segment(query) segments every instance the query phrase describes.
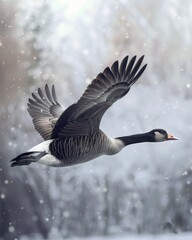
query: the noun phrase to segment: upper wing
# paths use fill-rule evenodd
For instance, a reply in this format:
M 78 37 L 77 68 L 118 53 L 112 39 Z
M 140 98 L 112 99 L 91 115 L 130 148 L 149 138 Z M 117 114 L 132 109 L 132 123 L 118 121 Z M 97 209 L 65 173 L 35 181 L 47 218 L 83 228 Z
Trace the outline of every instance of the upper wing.
M 43 92 L 39 87 L 38 91 L 37 95 L 33 93 L 32 94 L 32 98 L 29 98 L 28 103 L 28 111 L 31 116 L 33 119 L 33 121 L 35 128 L 45 140 L 47 140 L 51 138 L 51 134 L 56 122 L 60 116 L 63 112 L 63 108 L 61 106 L 58 102 L 56 96 L 54 85 L 52 87 L 51 92 L 50 90 L 47 84 L 46 83 L 44 94 Z
M 113 103 L 127 94 L 131 87 L 138 79 L 142 75 L 147 65 L 146 63 L 142 68 L 141 66 L 144 56 L 142 56 L 136 63 L 136 55 L 128 62 L 128 55 L 121 61 L 120 67 L 118 61 L 113 64 L 111 68 L 107 67 L 103 72 L 98 74 L 98 75 L 87 88 L 78 102 L 72 105 L 61 115 L 56 124 L 53 130 L 51 137 L 54 138 L 58 137 L 69 136 L 86 135 L 91 134 L 99 129 L 100 122 L 102 117 L 105 112 Z

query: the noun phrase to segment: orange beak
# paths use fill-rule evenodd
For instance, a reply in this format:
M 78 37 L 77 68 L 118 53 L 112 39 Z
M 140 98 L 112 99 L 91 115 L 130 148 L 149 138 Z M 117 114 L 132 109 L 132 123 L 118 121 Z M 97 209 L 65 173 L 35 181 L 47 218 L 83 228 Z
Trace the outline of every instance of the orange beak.
M 168 140 L 177 140 L 179 139 L 175 137 L 171 134 L 168 134 L 167 139 Z

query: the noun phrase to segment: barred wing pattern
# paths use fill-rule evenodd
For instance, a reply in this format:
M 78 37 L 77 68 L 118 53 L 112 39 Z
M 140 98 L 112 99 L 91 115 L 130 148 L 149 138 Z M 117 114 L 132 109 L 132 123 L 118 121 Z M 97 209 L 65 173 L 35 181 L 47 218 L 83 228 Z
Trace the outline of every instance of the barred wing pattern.
M 107 67 L 103 72 L 98 74 L 98 75 L 87 88 L 78 102 L 72 105 L 64 111 L 56 123 L 51 135 L 52 138 L 73 136 L 86 135 L 90 135 L 98 131 L 101 119 L 103 115 L 106 111 L 113 103 L 127 94 L 131 87 L 138 79 L 142 75 L 147 65 L 146 63 L 142 68 L 141 66 L 144 56 L 142 56 L 136 63 L 136 55 L 128 62 L 128 55 L 121 61 L 120 67 L 118 61 L 113 64 L 111 68 Z
M 101 130 L 96 133 L 88 136 L 84 135 L 75 137 L 69 137 L 59 138 L 55 139 L 50 143 L 49 148 L 52 154 L 58 159 L 63 160 L 62 164 L 66 166 L 69 165 L 73 165 L 79 163 L 84 162 L 90 159 L 90 155 L 92 159 L 99 156 L 103 154 L 103 153 L 107 148 L 109 144 L 109 141 L 107 137 Z
M 37 95 L 34 93 L 32 93 L 32 97 L 28 99 L 28 111 L 31 116 L 32 117 L 35 128 L 44 139 L 45 140 L 47 140 L 51 138 L 51 134 L 56 122 L 60 116 L 63 112 L 64 111 L 60 104 L 58 103 L 55 91 L 55 88 L 53 84 L 50 92 L 50 90 L 47 84 L 46 83 L 44 93 L 39 87 Z

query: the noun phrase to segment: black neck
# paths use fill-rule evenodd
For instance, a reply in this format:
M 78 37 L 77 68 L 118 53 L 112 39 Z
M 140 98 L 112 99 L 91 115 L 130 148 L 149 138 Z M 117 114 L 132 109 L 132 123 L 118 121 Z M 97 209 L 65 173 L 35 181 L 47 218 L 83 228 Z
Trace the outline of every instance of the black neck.
M 153 136 L 149 133 L 141 133 L 143 134 L 138 134 L 127 136 L 115 138 L 121 140 L 126 145 L 124 146 L 137 143 L 148 142 L 154 142 L 154 140 Z

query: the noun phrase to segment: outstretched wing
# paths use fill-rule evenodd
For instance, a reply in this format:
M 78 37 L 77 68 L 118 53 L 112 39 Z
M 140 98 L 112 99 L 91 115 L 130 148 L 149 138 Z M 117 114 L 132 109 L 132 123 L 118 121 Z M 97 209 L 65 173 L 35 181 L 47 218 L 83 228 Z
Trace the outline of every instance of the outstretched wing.
M 68 136 L 88 135 L 98 131 L 101 119 L 106 110 L 116 101 L 126 95 L 130 89 L 130 88 L 138 79 L 142 75 L 147 65 L 146 63 L 142 68 L 141 66 L 144 56 L 142 56 L 136 63 L 136 55 L 128 62 L 128 55 L 121 61 L 120 67 L 118 61 L 113 64 L 111 68 L 107 67 L 103 72 L 98 74 L 98 75 L 87 88 L 78 102 L 72 105 L 68 108 L 65 111 L 60 117 L 57 122 L 54 128 L 51 136 L 52 138 Z
M 44 93 L 39 87 L 38 92 L 38 94 L 32 93 L 32 97 L 28 99 L 28 111 L 31 116 L 33 119 L 33 121 L 35 128 L 44 139 L 46 140 L 50 139 L 52 131 L 58 119 L 63 112 L 64 111 L 60 104 L 58 102 L 56 97 L 55 88 L 53 84 L 51 91 L 50 90 L 47 84 L 46 83 Z

